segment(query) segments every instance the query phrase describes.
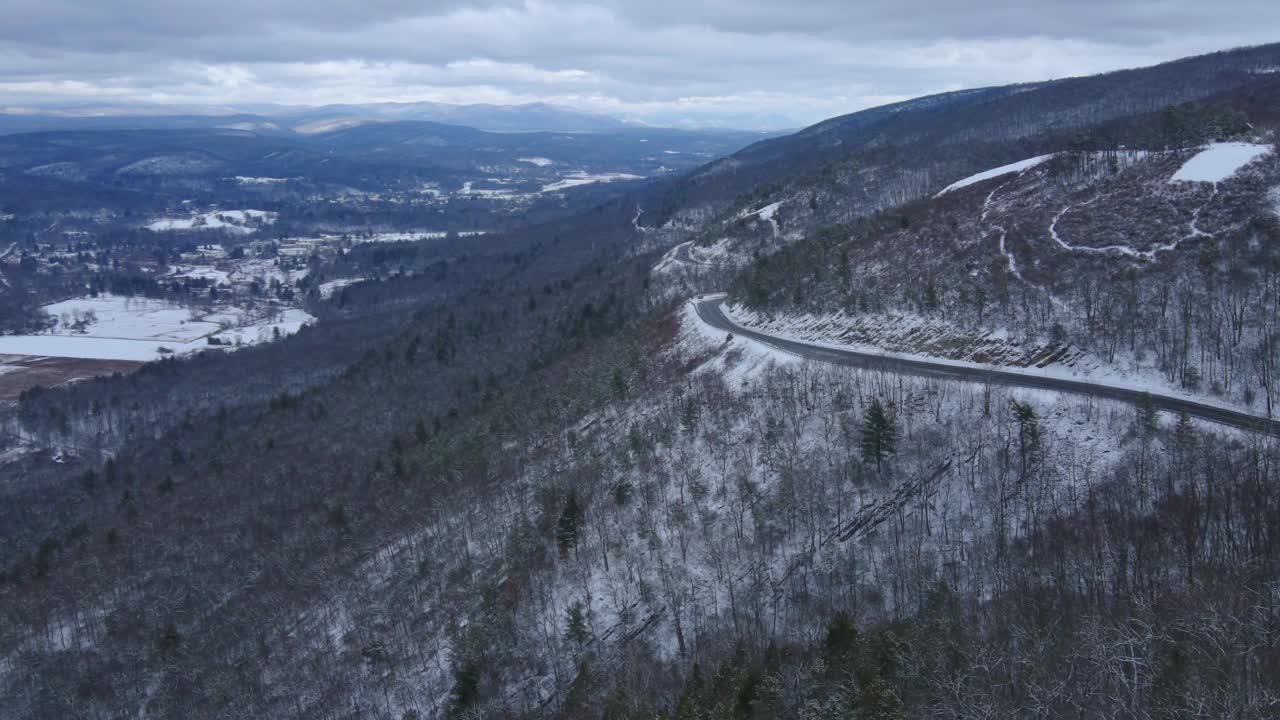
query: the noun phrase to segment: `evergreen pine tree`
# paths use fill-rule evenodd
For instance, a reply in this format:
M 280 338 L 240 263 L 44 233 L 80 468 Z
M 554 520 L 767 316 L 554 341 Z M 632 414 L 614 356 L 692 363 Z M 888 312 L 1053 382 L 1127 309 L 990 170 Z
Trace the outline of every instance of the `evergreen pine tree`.
M 824 655 L 829 667 L 835 670 L 848 669 L 856 657 L 859 637 L 857 629 L 852 618 L 847 612 L 841 611 L 835 615 L 829 624 L 824 645 Z
M 879 472 L 884 457 L 894 453 L 896 446 L 897 430 L 894 421 L 886 412 L 880 400 L 876 397 L 867 408 L 864 418 L 862 445 L 862 452 L 865 461 L 874 461 Z
M 571 490 L 557 524 L 557 539 L 562 557 L 567 557 L 568 551 L 571 547 L 576 549 L 579 527 L 582 517 L 582 510 L 578 502 L 575 491 Z
M 567 625 L 566 630 L 566 639 L 580 649 L 589 640 L 589 633 L 586 622 L 583 605 L 580 601 L 575 601 L 566 612 Z
M 1149 393 L 1142 393 L 1139 398 L 1137 404 L 1139 429 L 1142 435 L 1149 436 L 1158 428 L 1157 415 L 1157 411 L 1153 400 Z
M 627 385 L 620 368 L 615 368 L 613 372 L 611 383 L 615 399 L 624 401 L 627 397 Z
M 858 699 L 859 711 L 856 717 L 867 720 L 905 720 L 906 716 L 900 700 L 890 685 L 882 677 L 877 677 L 862 686 Z
M 1029 403 L 1020 403 L 1013 400 L 1012 407 L 1014 418 L 1018 425 L 1019 448 L 1021 463 L 1021 478 L 1026 479 L 1029 459 L 1039 446 L 1041 432 L 1039 422 L 1034 409 Z

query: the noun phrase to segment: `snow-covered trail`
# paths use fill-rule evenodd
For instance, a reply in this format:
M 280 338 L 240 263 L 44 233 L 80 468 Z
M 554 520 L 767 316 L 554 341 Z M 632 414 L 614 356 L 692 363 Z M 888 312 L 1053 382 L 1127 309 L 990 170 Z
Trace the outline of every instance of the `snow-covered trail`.
M 1057 226 L 1062 217 L 1070 210 L 1082 208 L 1092 205 L 1105 197 L 1102 193 L 1092 199 L 1076 205 L 1068 204 L 1055 214 L 1051 221 L 1048 229 L 1050 238 L 1063 249 L 1072 252 L 1079 252 L 1095 254 L 1105 254 L 1118 253 L 1129 257 L 1138 258 L 1145 257 L 1144 253 L 1125 245 L 1091 246 L 1084 246 L 1072 244 L 1062 237 L 1058 231 Z
M 1197 224 L 1202 211 L 1212 203 L 1219 193 L 1215 182 L 1212 191 L 1208 199 L 1194 210 L 1188 223 L 1189 233 L 1171 242 L 1158 245 L 1150 250 L 1140 251 L 1126 245 L 1088 246 L 1076 245 L 1066 240 L 1057 230 L 1058 223 L 1068 211 L 1086 207 L 1095 203 L 1106 196 L 1100 194 L 1088 201 L 1074 205 L 1068 204 L 1054 216 L 1048 228 L 1050 238 L 1065 251 L 1098 254 L 1118 254 L 1134 259 L 1153 260 L 1157 254 L 1177 249 L 1183 242 L 1199 237 L 1210 238 L 1214 236 L 1200 229 Z
M 1032 287 L 1037 287 L 1024 277 L 1013 253 L 1008 249 L 1006 241 L 1008 232 L 1006 228 L 999 224 L 991 223 L 993 229 L 1000 233 L 998 244 L 1000 251 L 1006 259 L 1011 273 L 1021 282 Z M 980 218 L 980 224 L 985 225 L 989 223 L 987 219 L 996 193 L 1008 183 L 1006 182 L 993 189 L 987 196 L 984 201 Z
M 992 226 L 1000 233 L 999 246 L 1001 253 L 1005 256 L 1011 273 L 1021 282 L 1028 285 L 1032 285 L 1022 274 L 1015 257 L 1008 249 L 1006 243 L 1007 235 L 1007 231 L 1003 226 L 996 225 Z

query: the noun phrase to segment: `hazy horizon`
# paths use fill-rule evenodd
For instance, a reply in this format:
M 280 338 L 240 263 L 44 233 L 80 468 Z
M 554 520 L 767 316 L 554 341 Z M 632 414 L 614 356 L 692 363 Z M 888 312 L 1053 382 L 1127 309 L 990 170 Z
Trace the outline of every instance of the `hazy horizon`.
M 1203 53 L 1272 41 L 1280 10 L 1274 3 L 1240 2 L 1229 8 L 1186 2 L 981 4 L 929 3 L 906 16 L 895 3 L 809 3 L 802 7 L 767 0 L 687 5 L 660 1 L 640 7 L 614 0 L 491 1 L 451 0 L 425 8 L 407 0 L 377 0 L 352 8 L 341 2 L 233 1 L 197 7 L 153 7 L 139 0 L 113 2 L 16 0 L 0 33 L 0 91 L 8 108 L 80 105 L 249 106 L 393 102 L 509 105 L 543 103 L 649 124 L 777 129 L 801 127 L 840 114 L 919 96 L 967 88 L 1053 79 L 1144 66 Z

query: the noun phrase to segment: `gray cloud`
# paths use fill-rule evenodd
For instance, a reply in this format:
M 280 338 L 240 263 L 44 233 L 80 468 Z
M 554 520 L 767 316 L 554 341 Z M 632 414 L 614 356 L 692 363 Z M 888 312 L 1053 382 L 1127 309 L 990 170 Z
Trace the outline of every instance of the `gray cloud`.
M 1099 72 L 1240 45 L 1267 42 L 1280 22 L 1280 3 L 1243 1 L 1229 4 L 1182 0 L 1039 2 L 930 0 L 910 4 L 890 1 L 666 0 L 457 0 L 425 4 L 418 0 L 208 0 L 202 3 L 162 3 L 151 0 L 8 0 L 0 36 L 0 105 L 124 102 L 193 104 L 304 103 L 428 100 L 448 102 L 554 102 L 657 121 L 706 120 L 798 125 L 887 101 L 941 90 Z

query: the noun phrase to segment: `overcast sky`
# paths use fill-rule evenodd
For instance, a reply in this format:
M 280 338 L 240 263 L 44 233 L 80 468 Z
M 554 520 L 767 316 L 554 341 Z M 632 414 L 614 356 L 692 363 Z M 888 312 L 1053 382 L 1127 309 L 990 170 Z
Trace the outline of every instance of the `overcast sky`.
M 942 0 L 491 0 L 5 0 L 0 19 L 0 108 L 53 103 L 145 103 L 203 105 L 412 101 L 511 103 L 545 101 L 659 123 L 706 122 L 744 126 L 799 126 L 842 113 L 931 92 L 1101 72 L 1242 45 L 1280 41 L 1280 0 L 1078 0 L 1057 2 Z

